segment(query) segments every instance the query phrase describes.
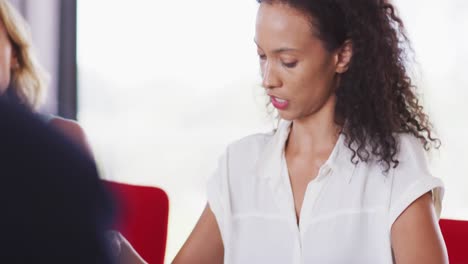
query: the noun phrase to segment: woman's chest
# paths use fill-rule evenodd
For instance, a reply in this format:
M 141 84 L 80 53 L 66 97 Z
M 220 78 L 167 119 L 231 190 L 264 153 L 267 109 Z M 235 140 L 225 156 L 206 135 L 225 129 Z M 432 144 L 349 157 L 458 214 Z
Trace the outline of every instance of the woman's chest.
M 323 215 L 319 218 L 313 219 L 298 226 L 291 220 L 280 216 L 270 215 L 246 215 L 235 217 L 231 223 L 232 233 L 230 241 L 226 245 L 226 256 L 230 257 L 233 263 L 392 263 L 389 236 L 385 221 L 385 213 L 379 211 L 345 212 L 328 215 Z

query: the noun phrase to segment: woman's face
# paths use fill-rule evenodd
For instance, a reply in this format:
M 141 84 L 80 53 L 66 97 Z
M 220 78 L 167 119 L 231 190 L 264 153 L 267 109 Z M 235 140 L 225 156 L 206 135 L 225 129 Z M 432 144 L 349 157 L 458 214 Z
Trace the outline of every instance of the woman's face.
M 0 96 L 5 92 L 9 85 L 11 76 L 11 71 L 13 64 L 14 58 L 12 45 L 5 28 L 2 22 L 0 20 Z
M 335 101 L 334 90 L 337 84 L 337 68 L 339 56 L 326 50 L 321 40 L 316 37 L 311 29 L 311 23 L 308 17 L 296 9 L 284 4 L 276 3 L 270 4 L 261 2 L 257 16 L 255 41 L 257 44 L 261 70 L 263 80 L 262 84 L 270 98 L 273 105 L 277 108 L 282 119 L 293 120 L 306 117 L 318 112 L 326 105 L 332 110 Z

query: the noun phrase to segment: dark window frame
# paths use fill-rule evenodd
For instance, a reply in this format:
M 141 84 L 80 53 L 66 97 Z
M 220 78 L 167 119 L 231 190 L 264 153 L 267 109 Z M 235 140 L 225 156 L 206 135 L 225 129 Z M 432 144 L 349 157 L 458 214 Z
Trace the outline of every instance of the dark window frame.
M 77 0 L 67 0 L 65 1 L 60 1 L 60 20 L 58 70 L 58 96 L 57 100 L 58 104 L 58 115 L 67 118 L 77 120 L 78 91 L 77 68 Z

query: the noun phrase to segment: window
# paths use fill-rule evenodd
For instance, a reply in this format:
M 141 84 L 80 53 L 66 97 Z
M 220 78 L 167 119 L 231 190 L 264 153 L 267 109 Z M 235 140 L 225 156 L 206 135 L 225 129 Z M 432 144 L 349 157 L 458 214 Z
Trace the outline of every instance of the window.
M 98 1 L 78 1 L 78 11 L 79 119 L 87 133 L 102 169 L 104 178 L 129 183 L 158 186 L 167 191 L 170 199 L 170 219 L 167 250 L 167 261 L 172 259 L 192 229 L 206 203 L 205 180 L 215 169 L 218 158 L 228 143 L 251 133 L 266 131 L 273 127 L 273 123 L 264 109 L 263 90 L 259 88 L 260 79 L 255 45 L 253 41 L 256 9 L 257 5 L 255 1 L 160 1 L 135 0 L 131 1 L 102 0 Z

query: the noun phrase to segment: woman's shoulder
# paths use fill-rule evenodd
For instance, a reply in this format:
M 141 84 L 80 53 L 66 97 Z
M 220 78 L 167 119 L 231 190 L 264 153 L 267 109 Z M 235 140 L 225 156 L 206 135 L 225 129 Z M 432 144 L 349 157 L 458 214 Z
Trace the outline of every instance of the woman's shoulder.
M 63 118 L 59 116 L 53 114 L 45 113 L 36 113 L 36 116 L 41 120 L 47 124 L 52 126 L 53 127 L 61 129 L 68 130 L 76 132 L 82 132 L 82 128 L 81 127 L 76 121 L 69 119 Z
M 255 153 L 263 150 L 266 144 L 271 140 L 275 133 L 275 130 L 264 133 L 257 133 L 245 136 L 232 142 L 228 145 L 228 153 L 237 153 L 241 155 L 246 155 L 250 153 Z
M 391 187 L 392 191 L 391 204 L 391 213 L 392 219 L 391 223 L 415 200 L 428 192 L 432 192 L 432 196 L 436 213 L 440 216 L 442 198 L 444 193 L 444 186 L 442 181 L 438 178 L 432 175 L 428 161 L 427 152 L 422 141 L 414 135 L 402 133 L 398 135 L 398 141 L 399 145 L 397 159 L 399 164 L 393 170 L 391 177 Z
M 48 124 L 55 128 L 56 128 L 64 133 L 71 138 L 76 139 L 80 139 L 84 137 L 85 137 L 85 135 L 84 131 L 80 125 L 75 121 L 68 119 L 63 118 L 56 116 L 52 116 L 49 121 Z
M 424 143 L 418 138 L 415 135 L 407 133 L 398 133 L 397 136 L 398 148 L 397 158 L 399 163 L 396 169 L 401 168 L 398 170 L 423 170 L 427 173 L 428 167 L 427 160 L 428 154 L 424 146 Z
M 56 116 L 51 115 L 51 116 L 47 122 L 50 126 L 56 129 L 62 133 L 67 137 L 77 144 L 78 146 L 83 148 L 86 152 L 92 156 L 92 152 L 86 134 L 83 129 L 78 122 L 68 119 L 63 118 Z
M 58 130 L 63 133 L 67 136 L 73 139 L 81 139 L 85 137 L 85 134 L 83 129 L 82 128 L 76 121 L 60 117 L 52 114 L 42 113 L 36 113 L 37 117 L 48 125 Z

